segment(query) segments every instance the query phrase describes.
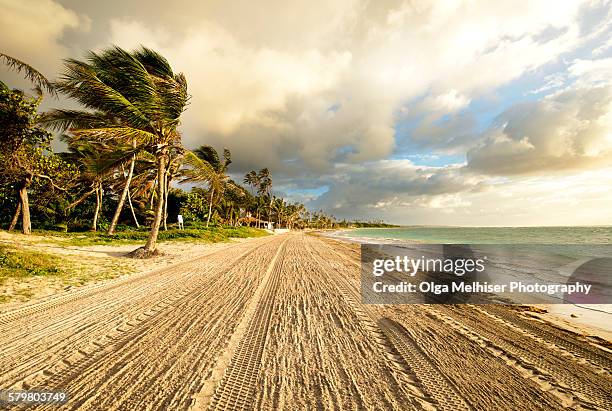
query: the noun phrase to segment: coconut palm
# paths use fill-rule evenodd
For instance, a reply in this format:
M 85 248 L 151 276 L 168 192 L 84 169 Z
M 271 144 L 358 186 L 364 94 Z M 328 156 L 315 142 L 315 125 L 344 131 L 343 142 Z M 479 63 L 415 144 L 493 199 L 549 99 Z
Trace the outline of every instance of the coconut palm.
M 272 194 L 272 181 L 271 174 L 268 168 L 262 168 L 258 174 L 259 180 L 259 184 L 258 193 L 263 196 L 267 195 L 269 199 L 268 210 L 268 220 L 271 221 L 273 199 Z
M 166 168 L 168 164 L 170 149 L 180 144 L 180 136 L 177 131 L 181 114 L 185 110 L 188 99 L 186 79 L 183 74 L 174 73 L 168 61 L 156 51 L 143 47 L 131 53 L 116 46 L 99 52 L 90 52 L 84 61 L 69 59 L 65 61 L 65 71 L 55 88 L 85 106 L 89 111 L 69 110 L 55 110 L 46 116 L 46 121 L 59 128 L 68 129 L 73 136 L 85 140 L 100 140 L 130 144 L 135 141 L 138 148 L 155 155 L 157 172 L 157 203 L 148 241 L 143 249 L 134 256 L 148 257 L 154 253 L 164 208 L 166 181 Z
M 286 213 L 287 209 L 287 204 L 284 199 L 280 198 L 274 198 L 273 202 L 272 203 L 272 209 L 275 213 L 277 217 L 277 224 L 278 228 L 281 228 L 283 221 L 283 219 Z
M 267 204 L 265 200 L 261 197 L 258 197 L 255 206 L 257 225 L 258 228 L 261 228 L 261 219 L 262 215 L 266 212 L 267 208 Z
M 33 83 L 36 87 L 47 90 L 51 94 L 55 95 L 56 93 L 55 89 L 52 83 L 42 74 L 31 66 L 24 62 L 16 58 L 7 55 L 3 53 L 0 53 L 0 60 L 4 60 L 5 64 L 11 69 L 15 70 L 19 73 L 23 73 L 25 77 Z
M 254 189 L 259 186 L 261 182 L 261 178 L 255 170 L 250 170 L 245 176 L 243 182 L 251 187 L 252 190 L 251 193 L 254 194 Z
M 209 208 L 206 225 L 208 227 L 210 222 L 214 205 L 223 198 L 225 190 L 234 188 L 234 184 L 226 173 L 231 160 L 231 153 L 228 149 L 224 149 L 223 154 L 223 160 L 221 160 L 216 150 L 210 146 L 204 145 L 191 152 L 187 152 L 183 161 L 187 167 L 183 172 L 184 176 L 182 182 L 185 183 L 189 182 L 198 183 L 204 182 L 208 184 Z
M 272 185 L 272 181 L 271 174 L 268 168 L 262 168 L 258 174 L 258 178 L 257 180 L 259 184 L 258 191 L 259 195 L 268 195 L 272 202 L 271 195 Z
M 78 146 L 71 142 L 68 136 L 64 136 L 64 140 L 69 143 L 68 152 L 63 154 L 63 158 L 71 163 L 77 165 L 79 172 L 79 185 L 88 187 L 88 190 L 78 199 L 67 206 L 68 210 L 72 209 L 95 193 L 96 198 L 96 203 L 93 216 L 92 216 L 91 231 L 97 231 L 97 226 L 102 207 L 104 191 L 103 187 L 105 183 L 109 181 L 115 167 L 116 158 L 118 154 L 114 152 L 107 146 L 103 144 L 93 145 L 82 145 Z
M 306 210 L 304 205 L 299 203 L 295 203 L 297 204 L 292 204 L 288 207 L 286 221 L 287 228 L 292 229 L 301 219 Z M 303 226 L 303 221 L 302 224 Z

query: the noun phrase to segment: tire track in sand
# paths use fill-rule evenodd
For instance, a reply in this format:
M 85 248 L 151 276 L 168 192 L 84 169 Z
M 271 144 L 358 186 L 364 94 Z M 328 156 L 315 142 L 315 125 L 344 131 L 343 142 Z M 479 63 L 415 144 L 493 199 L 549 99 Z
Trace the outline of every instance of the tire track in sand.
M 404 359 L 411 367 L 427 391 L 436 402 L 439 409 L 452 411 L 457 410 L 472 410 L 470 406 L 458 392 L 451 382 L 447 380 L 444 375 L 431 360 L 424 351 L 419 348 L 409 331 L 400 324 L 388 318 L 382 318 L 378 323 L 383 332 L 389 339 Z
M 95 296 L 98 301 L 106 294 L 111 294 L 109 299 L 104 298 L 102 304 L 83 304 L 84 308 L 74 306 L 75 302 L 62 300 L 66 306 L 74 310 L 74 316 L 64 310 L 63 315 L 47 318 L 45 322 L 35 319 L 32 329 L 11 336 L 13 346 L 10 350 L 5 344 L 2 356 L 11 354 L 7 359 L 16 364 L 9 369 L 2 364 L 3 374 L 0 378 L 0 383 L 7 384 L 25 389 L 46 382 L 60 383 L 59 379 L 64 382 L 71 372 L 99 352 L 105 351 L 108 347 L 116 344 L 132 332 L 137 332 L 133 327 L 142 326 L 153 320 L 163 311 L 171 308 L 179 301 L 189 295 L 203 278 L 193 266 L 203 259 L 199 258 L 155 274 L 153 278 L 145 276 L 132 281 L 122 281 L 117 284 L 109 284 L 109 289 L 102 294 Z M 233 257 L 223 265 L 211 264 L 210 270 L 229 269 L 263 245 L 256 244 L 245 247 L 232 247 Z M 81 326 L 83 332 L 74 333 L 67 338 L 62 335 L 62 331 L 73 330 L 77 325 Z M 132 307 L 127 307 L 123 303 L 136 295 L 144 296 L 143 300 L 136 300 L 137 304 L 131 303 Z M 120 293 L 114 293 L 118 286 L 131 287 Z M 53 307 L 61 305 L 59 301 L 53 301 Z M 179 269 L 185 269 L 184 275 Z M 145 278 L 151 281 L 145 282 Z
M 590 402 L 583 400 L 567 389 L 567 387 L 557 381 L 552 375 L 541 370 L 521 357 L 514 355 L 492 341 L 452 318 L 439 312 L 431 307 L 425 308 L 431 316 L 441 321 L 469 340 L 480 346 L 487 351 L 494 357 L 500 358 L 510 367 L 515 369 L 523 378 L 534 381 L 542 392 L 555 396 L 565 408 L 578 409 L 597 409 L 596 405 Z
M 45 344 L 61 345 L 53 351 L 51 359 L 29 368 L 33 371 L 42 370 L 32 386 L 50 383 L 56 388 L 65 387 L 71 394 L 72 400 L 63 408 L 103 409 L 116 408 L 120 404 L 122 409 L 168 409 L 185 409 L 191 394 L 201 388 L 193 384 L 211 366 L 225 339 L 233 332 L 246 304 L 264 275 L 251 268 L 267 265 L 280 242 L 278 238 L 268 238 L 246 243 L 229 253 L 222 253 L 203 260 L 197 259 L 177 272 L 171 271 L 160 279 L 173 279 L 157 291 L 157 280 L 149 290 L 141 290 L 127 306 L 117 309 L 118 321 L 106 322 L 104 306 L 97 315 L 82 320 L 98 327 L 104 334 L 83 336 L 81 340 L 62 343 L 61 336 L 50 336 Z M 80 313 L 79 307 L 68 304 L 71 310 L 57 310 L 59 314 Z M 99 303 L 102 298 L 97 295 L 82 306 Z M 14 386 L 15 379 L 3 375 L 0 379 Z M 69 325 L 65 333 L 72 339 L 74 329 Z M 63 315 L 56 318 L 49 317 L 45 322 L 62 321 Z M 105 302 L 114 300 L 103 295 Z M 46 324 L 40 320 L 42 330 Z M 132 291 L 131 287 L 122 292 Z
M 482 320 L 480 310 L 475 307 L 464 307 L 459 311 L 457 307 L 440 306 L 435 308 L 427 307 L 428 311 L 435 317 L 452 327 L 466 337 L 486 346 L 491 353 L 505 360 L 508 365 L 518 369 L 524 377 L 532 380 L 538 384 L 542 391 L 552 394 L 559 398 L 566 407 L 577 409 L 612 409 L 612 381 L 608 375 L 602 375 L 585 368 L 585 364 L 573 363 L 573 366 L 562 359 L 555 351 L 509 327 L 503 326 L 492 327 L 491 321 Z
M 472 408 L 453 385 L 419 347 L 410 336 L 410 332 L 398 323 L 390 319 L 375 314 L 360 302 L 360 296 L 354 287 L 338 271 L 338 275 L 330 276 L 330 280 L 334 282 L 369 330 L 380 347 L 389 356 L 396 357 L 389 363 L 400 367 L 401 371 L 408 376 L 428 395 L 421 399 L 427 399 L 430 404 L 420 404 L 421 407 L 431 406 L 441 410 L 457 411 L 462 410 L 471 410 Z M 360 264 L 345 255 L 339 253 L 332 248 L 327 248 L 344 261 L 361 268 Z M 319 254 L 319 261 L 329 261 L 324 255 Z
M 262 281 L 245 312 L 243 319 L 229 342 L 225 356 L 220 358 L 212 373 L 212 377 L 205 386 L 209 389 L 195 396 L 194 410 L 241 410 L 250 409 L 256 381 L 262 355 L 266 340 L 278 282 L 284 258 L 287 240 L 285 240 L 272 260 Z M 210 388 L 214 387 L 217 377 L 224 373 L 210 402 Z M 226 365 L 227 357 L 231 356 L 230 362 Z
M 567 331 L 554 328 L 538 320 L 526 317 L 516 312 L 509 312 L 501 307 L 485 305 L 481 307 L 473 307 L 498 322 L 503 323 L 507 326 L 517 330 L 535 340 L 549 344 L 556 350 L 566 356 L 571 357 L 580 364 L 588 363 L 595 368 L 596 372 L 609 375 L 612 371 L 612 361 L 609 355 L 601 348 L 581 339 L 577 334 Z
M 404 307 L 400 306 L 394 306 L 394 311 L 400 313 L 410 308 L 422 312 L 429 313 L 430 318 L 437 321 L 429 321 L 430 325 L 422 324 L 417 320 L 410 320 L 411 327 L 416 326 L 420 328 L 414 330 L 419 332 L 419 338 L 411 333 L 404 325 L 396 322 L 391 323 L 384 319 L 378 323 L 388 335 L 389 339 L 394 341 L 394 345 L 400 350 L 411 365 L 415 363 L 423 364 L 425 368 L 430 368 L 427 363 L 433 364 L 435 370 L 441 371 L 440 365 L 449 366 L 444 364 L 440 364 L 439 357 L 430 357 L 425 348 L 430 349 L 439 344 L 446 344 L 451 343 L 447 339 L 450 335 L 437 342 L 433 340 L 436 329 L 450 325 L 460 338 L 465 338 L 466 343 L 475 344 L 481 348 L 483 353 L 502 360 L 505 365 L 518 371 L 514 374 L 518 377 L 529 378 L 534 383 L 533 387 L 538 389 L 547 394 L 557 398 L 559 405 L 563 403 L 567 406 L 590 408 L 594 408 L 594 404 L 583 400 L 554 382 L 548 374 L 542 374 L 537 369 L 522 361 L 521 358 L 509 357 L 477 333 L 465 331 L 463 323 L 450 323 L 447 318 L 439 315 L 434 315 L 433 307 L 422 305 Z M 424 382 L 435 390 L 439 382 Z M 450 368 L 448 379 L 452 383 L 453 379 L 449 375 L 456 375 L 456 371 Z M 353 258 L 349 258 L 345 255 L 346 259 L 354 265 L 359 265 Z M 443 401 L 447 401 L 444 394 L 438 393 L 438 398 Z M 430 374 L 437 371 L 430 371 L 423 376 L 424 379 L 430 378 Z M 342 244 L 338 244 L 344 250 L 355 251 Z M 482 398 L 478 397 L 469 398 L 481 403 Z M 433 334 L 427 331 L 427 327 L 432 327 Z M 499 325 L 492 323 L 492 328 L 497 329 Z M 548 349 L 544 343 L 540 349 Z M 385 312 L 389 310 L 384 308 L 378 311 Z M 430 342 L 421 341 L 424 337 Z M 412 315 L 408 314 L 407 319 L 411 319 Z M 464 395 L 472 395 L 462 391 Z M 408 352 L 405 347 L 410 348 Z M 454 405 L 449 408 L 454 409 Z

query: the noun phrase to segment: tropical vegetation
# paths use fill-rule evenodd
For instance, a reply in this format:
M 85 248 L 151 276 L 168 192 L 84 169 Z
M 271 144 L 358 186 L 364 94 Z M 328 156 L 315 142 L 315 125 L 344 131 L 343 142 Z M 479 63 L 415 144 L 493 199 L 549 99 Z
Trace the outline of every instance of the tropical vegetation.
M 187 80 L 183 74 L 176 72 L 165 58 L 154 50 L 143 47 L 133 51 L 111 47 L 99 52 L 89 52 L 84 60 L 67 59 L 57 81 L 50 81 L 39 72 L 22 61 L 0 53 L 0 60 L 32 82 L 34 90 L 30 93 L 0 84 L 0 222 L 9 230 L 19 229 L 28 235 L 33 228 L 63 232 L 105 231 L 106 238 L 125 237 L 125 232 L 135 232 L 133 238 L 146 239 L 146 245 L 134 251 L 135 257 L 147 257 L 155 254 L 160 233 L 174 227 L 180 214 L 188 227 L 208 229 L 212 226 L 299 229 L 325 229 L 351 225 L 346 222 L 340 223 L 322 211 L 308 211 L 303 204 L 289 202 L 274 192 L 272 174 L 268 168 L 248 171 L 240 183 L 231 178 L 231 151 L 225 148 L 221 154 L 207 144 L 191 150 L 184 147 L 180 130 L 181 117 L 189 103 Z M 52 98 L 61 95 L 75 102 L 80 109 L 54 109 L 40 114 L 39 107 L 45 93 Z M 53 150 L 53 132 L 67 148 L 58 153 Z

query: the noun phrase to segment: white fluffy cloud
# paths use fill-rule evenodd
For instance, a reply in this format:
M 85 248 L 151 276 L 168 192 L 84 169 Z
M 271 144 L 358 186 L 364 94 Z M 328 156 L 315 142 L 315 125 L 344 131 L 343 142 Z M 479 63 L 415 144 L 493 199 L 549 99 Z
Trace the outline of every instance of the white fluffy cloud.
M 538 101 L 518 104 L 499 115 L 495 123 L 486 133 L 482 142 L 467 152 L 469 168 L 480 172 L 503 175 L 571 171 L 612 165 L 612 58 L 599 60 L 578 60 L 571 65 L 568 71 L 574 81 L 572 85 L 551 94 Z
M 383 216 L 401 222 L 434 222 L 438 215 L 467 225 L 479 210 L 491 210 L 487 225 L 504 212 L 518 220 L 538 190 L 546 191 L 546 184 L 590 185 L 586 176 L 579 183 L 569 179 L 590 169 L 593 178 L 604 178 L 611 148 L 610 33 L 612 29 L 612 8 L 608 1 L 521 0 L 501 3 L 483 0 L 387 1 L 345 0 L 334 1 L 278 0 L 225 2 L 215 0 L 197 3 L 177 0 L 172 8 L 160 0 L 151 0 L 145 8 L 132 2 L 113 0 L 104 3 L 70 0 L 0 1 L 0 49 L 30 62 L 49 74 L 56 72 L 62 56 L 80 56 L 84 48 L 99 49 L 113 43 L 129 49 L 144 43 L 167 56 L 176 70 L 186 73 L 192 98 L 181 127 L 186 146 L 209 144 L 232 149 L 236 174 L 255 168 L 270 167 L 279 190 L 302 191 L 294 197 L 347 216 Z M 562 67 L 558 73 L 547 72 L 529 97 L 549 93 L 538 100 L 515 104 L 503 111 L 492 125 L 479 125 L 479 114 L 470 108 L 474 101 L 486 99 L 494 112 L 498 88 L 555 64 Z M 438 153 L 467 157 L 466 163 L 427 168 L 396 157 L 406 154 L 403 145 L 427 149 L 433 159 Z M 564 63 L 568 54 L 581 50 L 580 59 Z M 415 123 L 407 132 L 399 126 L 408 120 Z M 556 201 L 554 192 L 541 201 Z M 552 172 L 566 175 L 542 177 Z M 75 36 L 90 28 L 87 36 Z M 521 198 L 521 186 L 529 198 Z M 317 197 L 324 186 L 330 190 Z
M 155 25 L 132 16 L 111 20 L 108 41 L 129 48 L 141 43 L 157 48 L 170 57 L 174 66 L 187 74 L 193 99 L 184 121 L 184 136 L 189 145 L 205 142 L 234 148 L 237 166 L 244 169 L 265 157 L 276 173 L 290 173 L 297 168 L 324 173 L 330 170 L 335 161 L 361 162 L 383 159 L 395 148 L 394 128 L 400 106 L 406 101 L 429 91 L 423 109 L 435 114 L 454 112 L 465 107 L 472 98 L 503 84 L 577 46 L 582 39 L 579 21 L 582 2 L 523 1 L 506 6 L 484 1 L 403 2 L 392 6 L 381 2 L 370 3 L 347 1 L 320 8 L 299 2 L 289 8 L 272 2 L 238 12 L 221 13 L 217 7 L 181 30 L 153 29 Z M 295 147 L 291 154 L 285 147 Z

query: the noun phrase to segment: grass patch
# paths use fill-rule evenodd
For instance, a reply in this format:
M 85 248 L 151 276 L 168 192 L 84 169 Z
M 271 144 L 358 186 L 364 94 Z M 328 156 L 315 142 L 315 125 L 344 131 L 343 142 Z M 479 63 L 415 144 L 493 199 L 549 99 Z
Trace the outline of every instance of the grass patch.
M 61 276 L 67 273 L 62 268 L 64 265 L 62 259 L 57 256 L 39 252 L 4 246 L 0 246 L 0 281 L 10 277 L 45 276 Z
M 118 261 L 102 257 L 89 257 L 85 259 L 79 256 L 65 256 L 32 250 L 28 246 L 14 245 L 0 245 L 0 304 L 7 303 L 14 300 L 26 301 L 35 296 L 53 289 L 58 291 L 68 286 L 80 286 L 92 281 L 96 281 L 113 278 L 123 274 L 134 272 L 136 268 L 128 261 Z
M 183 241 L 211 243 L 228 241 L 231 238 L 241 238 L 258 237 L 270 235 L 264 230 L 248 227 L 207 227 L 196 225 L 188 226 L 183 230 L 172 228 L 168 230 L 160 230 L 158 238 L 158 241 Z M 103 232 L 82 232 L 76 233 L 72 232 L 66 233 L 53 231 L 39 230 L 35 230 L 32 234 L 42 236 L 49 237 L 49 239 L 55 238 L 57 242 L 63 245 L 79 246 L 100 245 L 125 244 L 141 244 L 147 241 L 149 234 L 148 230 L 143 229 L 139 230 L 130 230 L 118 231 L 112 235 L 108 235 Z

